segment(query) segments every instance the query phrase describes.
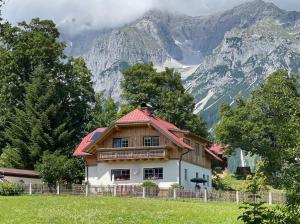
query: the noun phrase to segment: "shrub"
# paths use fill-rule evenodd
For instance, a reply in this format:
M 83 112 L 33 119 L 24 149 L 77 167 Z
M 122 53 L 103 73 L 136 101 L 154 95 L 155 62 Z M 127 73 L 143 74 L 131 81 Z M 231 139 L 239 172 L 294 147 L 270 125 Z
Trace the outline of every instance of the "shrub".
M 4 183 L 0 183 L 0 195 L 5 196 L 9 196 L 20 195 L 23 191 L 23 190 L 19 185 L 12 183 L 6 182 L 2 182 Z
M 248 224 L 271 224 L 270 220 L 272 219 L 272 213 L 268 208 L 263 205 L 265 203 L 259 202 L 261 203 L 244 203 L 244 205 L 240 207 L 240 209 L 244 209 L 243 213 L 238 218 L 238 219 L 243 221 L 243 223 Z
M 143 181 L 142 187 L 151 188 L 158 188 L 158 185 L 155 183 L 151 181 L 145 181 L 144 183 Z
M 182 186 L 177 183 L 175 183 L 171 185 L 171 189 L 183 189 L 183 186 Z

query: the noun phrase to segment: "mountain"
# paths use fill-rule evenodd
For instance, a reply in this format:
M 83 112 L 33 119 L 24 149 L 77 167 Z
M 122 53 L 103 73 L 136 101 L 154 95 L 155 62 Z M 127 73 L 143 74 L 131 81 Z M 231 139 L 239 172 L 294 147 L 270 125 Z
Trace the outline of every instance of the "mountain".
M 275 70 L 282 69 L 288 70 L 292 73 L 298 73 L 300 66 L 300 23 L 290 26 L 284 26 L 278 21 L 271 18 L 266 18 L 245 29 L 236 28 L 226 33 L 222 42 L 201 64 L 193 74 L 184 80 L 187 90 L 193 94 L 198 103 L 196 105 L 196 112 L 202 111 L 212 126 L 218 119 L 217 112 L 220 104 L 226 102 L 232 105 L 237 97 L 248 97 L 253 89 L 259 86 L 265 80 L 266 76 Z
M 300 64 L 299 55 L 299 23 L 300 13 L 284 11 L 271 3 L 267 3 L 261 0 L 254 1 L 245 3 L 224 12 L 208 16 L 189 16 L 155 10 L 151 10 L 141 17 L 130 23 L 118 28 L 94 31 L 69 37 L 63 33 L 62 38 L 68 43 L 67 53 L 71 55 L 83 56 L 88 66 L 92 71 L 96 91 L 100 91 L 120 102 L 122 70 L 132 64 L 140 62 L 145 63 L 152 62 L 159 71 L 166 67 L 173 67 L 182 73 L 182 79 L 186 89 L 194 95 L 196 105 L 195 112 L 203 112 L 210 128 L 218 119 L 217 112 L 220 104 L 224 102 L 234 104 L 235 97 L 248 97 L 251 91 L 261 84 L 268 74 L 277 69 L 287 69 L 292 72 L 298 72 Z

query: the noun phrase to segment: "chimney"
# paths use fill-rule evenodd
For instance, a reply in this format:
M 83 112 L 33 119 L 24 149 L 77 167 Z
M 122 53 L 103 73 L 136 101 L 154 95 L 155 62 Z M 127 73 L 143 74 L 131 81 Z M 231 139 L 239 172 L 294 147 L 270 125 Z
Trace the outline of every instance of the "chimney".
M 143 102 L 140 106 L 140 110 L 147 114 L 148 115 L 152 115 L 151 110 L 152 110 L 152 106 L 148 104 L 144 103 Z

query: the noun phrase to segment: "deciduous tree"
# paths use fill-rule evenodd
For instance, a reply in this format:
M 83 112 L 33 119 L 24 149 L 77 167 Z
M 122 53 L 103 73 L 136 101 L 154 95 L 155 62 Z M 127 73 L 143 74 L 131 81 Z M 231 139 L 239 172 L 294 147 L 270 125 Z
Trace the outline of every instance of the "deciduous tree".
M 221 120 L 215 129 L 217 139 L 225 144 L 229 144 L 234 148 L 241 148 L 250 153 L 259 155 L 264 160 L 264 171 L 273 185 L 281 187 L 287 190 L 288 194 L 287 207 L 291 214 L 290 219 L 295 220 L 291 216 L 298 217 L 300 208 L 300 177 L 299 179 L 300 165 L 299 161 L 300 155 L 300 103 L 299 84 L 295 78 L 289 75 L 287 71 L 277 71 L 270 75 L 262 86 L 257 90 L 252 93 L 251 99 L 247 100 L 239 100 L 237 108 L 233 108 L 228 105 L 223 105 L 220 112 L 221 116 Z
M 193 114 L 195 105 L 193 96 L 186 92 L 181 82 L 181 75 L 173 69 L 166 68 L 165 71 L 159 72 L 156 71 L 152 64 L 136 64 L 124 71 L 124 80 L 121 85 L 123 89 L 123 97 L 127 102 L 135 108 L 143 103 L 149 103 L 153 108 L 153 113 L 166 120 L 176 125 L 180 128 L 189 130 L 204 137 L 207 137 L 207 131 L 206 124 L 200 116 Z

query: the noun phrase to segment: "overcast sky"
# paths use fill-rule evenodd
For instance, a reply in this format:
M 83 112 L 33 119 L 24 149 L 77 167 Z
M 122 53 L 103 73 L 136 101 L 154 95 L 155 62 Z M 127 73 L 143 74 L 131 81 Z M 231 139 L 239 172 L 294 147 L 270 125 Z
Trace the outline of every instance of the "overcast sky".
M 82 29 L 101 28 L 105 27 L 107 28 L 121 25 L 129 22 L 140 16 L 147 11 L 154 8 L 191 15 L 206 15 L 222 11 L 233 7 L 249 0 L 5 0 L 6 4 L 3 8 L 3 17 L 13 23 L 24 20 L 29 20 L 34 17 L 39 17 L 45 19 L 52 19 L 60 26 L 62 25 L 73 28 L 75 32 Z M 300 11 L 300 0 L 268 0 L 269 2 L 273 2 L 282 9 Z

